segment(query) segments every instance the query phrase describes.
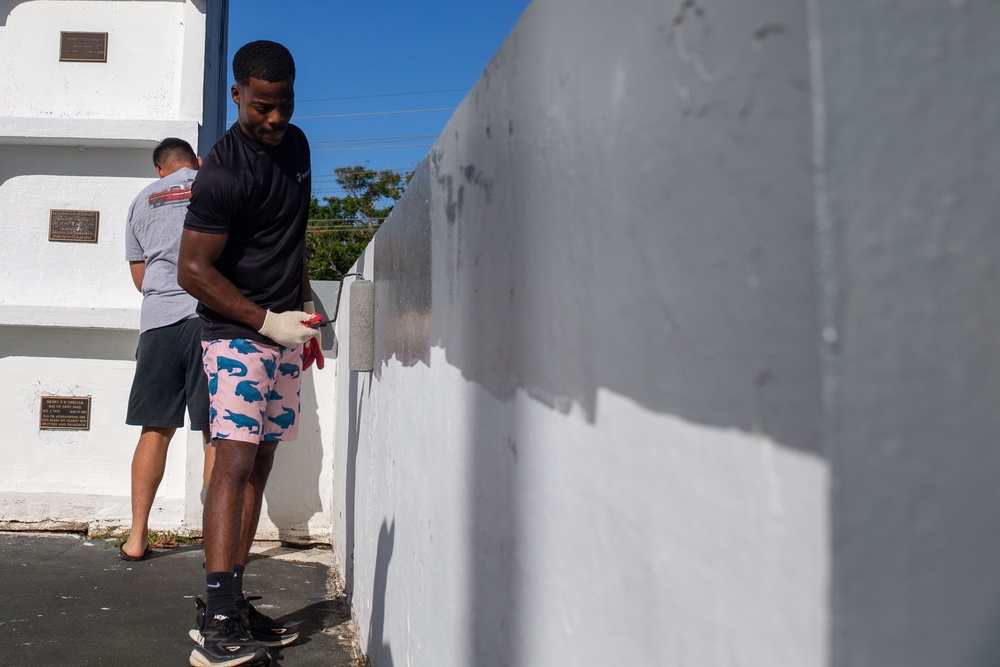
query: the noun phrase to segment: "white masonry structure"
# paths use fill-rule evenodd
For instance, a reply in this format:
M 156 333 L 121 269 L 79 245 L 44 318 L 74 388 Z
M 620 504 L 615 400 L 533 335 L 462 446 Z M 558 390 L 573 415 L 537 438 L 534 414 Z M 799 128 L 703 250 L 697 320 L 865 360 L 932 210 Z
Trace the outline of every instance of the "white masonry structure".
M 224 129 L 227 76 L 225 32 L 227 3 L 201 0 L 113 1 L 1 0 L 0 5 L 0 79 L 5 101 L 0 119 L 0 260 L 4 282 L 0 297 L 0 399 L 5 435 L 0 444 L 0 526 L 60 527 L 128 523 L 131 455 L 140 429 L 123 424 L 132 376 L 141 296 L 131 283 L 123 251 L 126 213 L 133 196 L 156 177 L 151 160 L 152 149 L 166 136 L 181 137 L 204 154 Z M 200 463 L 188 466 L 187 458 L 202 456 L 197 438 L 176 437 L 151 523 L 176 529 L 184 524 L 185 505 L 193 521 L 200 525 Z

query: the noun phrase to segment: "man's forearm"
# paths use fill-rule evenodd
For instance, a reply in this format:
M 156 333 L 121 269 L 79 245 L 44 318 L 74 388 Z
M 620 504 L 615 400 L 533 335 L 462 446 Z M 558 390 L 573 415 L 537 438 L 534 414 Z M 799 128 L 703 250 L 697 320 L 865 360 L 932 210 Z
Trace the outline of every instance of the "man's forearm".
M 208 307 L 229 319 L 239 322 L 256 331 L 262 327 L 266 314 L 266 310 L 255 304 L 240 293 L 233 283 L 226 278 L 212 265 L 181 267 L 178 272 L 178 282 L 182 288 Z
M 141 293 L 145 272 L 145 261 L 129 261 L 130 275 L 137 290 Z

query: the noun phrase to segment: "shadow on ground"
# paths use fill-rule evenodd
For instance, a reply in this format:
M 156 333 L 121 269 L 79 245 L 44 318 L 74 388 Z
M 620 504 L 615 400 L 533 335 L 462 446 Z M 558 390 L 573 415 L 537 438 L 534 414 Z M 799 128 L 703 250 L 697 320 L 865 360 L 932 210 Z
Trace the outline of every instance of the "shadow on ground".
M 142 562 L 123 562 L 114 543 L 61 534 L 0 533 L 0 631 L 5 636 L 2 665 L 99 665 L 109 667 L 133 667 L 137 665 L 186 665 L 193 645 L 186 635 L 194 619 L 194 597 L 204 595 L 203 551 L 198 544 L 154 552 Z M 272 665 L 323 665 L 331 667 L 359 667 L 363 664 L 343 587 L 335 578 L 332 553 L 328 548 L 290 549 L 273 545 L 257 546 L 244 574 L 247 593 L 264 596 L 254 605 L 271 617 L 300 622 L 301 639 L 289 646 L 272 650 Z

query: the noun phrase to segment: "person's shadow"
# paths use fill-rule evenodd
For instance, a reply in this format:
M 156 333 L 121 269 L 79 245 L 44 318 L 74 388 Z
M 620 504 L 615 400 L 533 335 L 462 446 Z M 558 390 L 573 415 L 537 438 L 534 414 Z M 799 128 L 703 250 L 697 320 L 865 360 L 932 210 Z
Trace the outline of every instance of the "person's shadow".
M 388 573 L 394 547 L 394 520 L 391 525 L 383 521 L 379 535 L 377 547 L 372 600 L 372 607 L 368 645 L 365 653 L 371 664 L 381 667 L 392 667 L 393 663 L 391 646 L 384 642 L 384 637 L 386 606 L 386 596 L 388 585 Z
M 322 501 L 320 497 L 319 483 L 323 460 L 322 444 L 315 387 L 309 374 L 317 371 L 309 369 L 303 379 L 300 397 L 299 437 L 294 441 L 279 443 L 272 470 L 265 489 L 266 510 L 267 516 L 277 529 L 282 542 L 299 543 L 311 541 L 309 523 L 313 516 L 323 511 Z
M 276 619 L 283 624 L 291 624 L 296 625 L 299 632 L 299 637 L 287 647 L 275 647 L 270 649 L 272 667 L 280 665 L 284 649 L 291 649 L 294 654 L 295 649 L 311 642 L 318 633 L 322 633 L 350 621 L 351 617 L 350 606 L 345 597 L 319 601 Z
M 265 488 L 266 515 L 278 530 L 279 538 L 282 542 L 299 543 L 317 541 L 310 530 L 309 521 L 324 510 L 320 492 L 320 479 L 323 468 L 323 436 L 319 416 L 319 405 L 315 383 L 328 381 L 334 372 L 335 360 L 330 359 L 331 367 L 320 371 L 315 365 L 303 372 L 300 396 L 300 409 L 298 438 L 294 441 L 279 444 L 271 473 Z M 332 327 L 326 326 L 321 329 L 324 351 L 328 357 L 333 341 Z M 314 299 L 319 313 L 327 316 L 323 300 L 317 292 L 322 291 L 314 286 Z M 321 535 L 324 540 L 329 536 Z

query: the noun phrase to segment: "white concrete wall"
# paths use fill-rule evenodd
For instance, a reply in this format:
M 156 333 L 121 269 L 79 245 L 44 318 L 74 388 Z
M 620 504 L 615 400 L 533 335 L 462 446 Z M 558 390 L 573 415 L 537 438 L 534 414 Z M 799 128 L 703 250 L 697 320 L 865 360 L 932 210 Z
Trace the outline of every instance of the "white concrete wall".
M 807 16 L 800 2 L 698 3 L 631 0 L 624 3 L 536 0 L 451 121 L 357 267 L 375 284 L 375 371 L 361 374 L 340 369 L 334 531 L 366 652 L 373 665 L 526 665 L 819 666 L 827 664 L 829 558 L 828 465 L 823 455 L 812 197 Z M 340 308 L 340 358 L 348 357 L 350 312 Z
M 0 259 L 10 277 L 9 289 L 0 294 L 0 305 L 17 305 L 138 309 L 142 299 L 132 283 L 124 256 L 125 227 L 128 209 L 135 194 L 156 178 L 149 151 L 136 149 L 128 150 L 88 149 L 0 145 L 0 231 L 6 240 L 0 247 Z M 99 211 L 98 243 L 52 242 L 48 241 L 50 213 L 52 209 Z
M 133 195 L 157 177 L 151 163 L 151 149 L 166 135 L 198 142 L 205 38 L 204 3 L 180 2 L 111 2 L 27 0 L 0 5 L 0 57 L 6 65 L 3 81 L 8 102 L 0 119 L 0 249 L 5 289 L 0 292 L 0 365 L 7 380 L 0 391 L 12 435 L 0 447 L 7 464 L 0 473 L 0 522 L 16 525 L 120 525 L 129 523 L 129 459 L 140 429 L 123 424 L 133 370 L 141 295 L 134 289 L 124 257 L 125 220 Z M 169 453 L 167 470 L 151 520 L 157 529 L 198 528 L 183 525 L 187 474 L 189 458 L 183 435 Z M 40 399 L 46 395 L 92 396 L 91 426 L 89 431 L 52 431 L 39 429 Z M 52 209 L 98 211 L 97 243 L 49 242 L 49 216 Z M 108 63 L 59 63 L 59 32 L 63 31 L 108 32 Z
M 194 3 L 175 0 L 141 2 L 58 0 L 31 0 L 16 4 L 0 30 L 0 61 L 5 62 L 5 116 L 42 118 L 147 119 L 172 119 L 201 120 L 201 81 L 205 39 L 203 9 L 199 12 Z M 60 32 L 108 32 L 107 64 L 59 62 Z
M 0 392 L 9 437 L 0 444 L 0 454 L 7 463 L 0 468 L 0 528 L 64 527 L 97 531 L 127 527 L 130 523 L 130 463 L 140 428 L 125 425 L 126 408 L 134 370 L 134 351 L 139 337 L 134 325 L 120 330 L 47 326 L 0 326 L 0 373 L 5 379 Z M 257 537 L 292 542 L 330 542 L 337 365 L 333 359 L 324 371 L 308 370 L 303 379 L 300 435 L 297 441 L 281 445 L 266 493 Z M 168 463 L 151 516 L 151 529 L 200 534 L 201 527 L 202 451 L 200 434 L 186 429 L 177 432 L 168 452 Z M 38 428 L 41 396 L 92 396 L 91 427 L 89 431 L 51 431 Z M 324 283 L 315 283 L 314 290 L 321 303 L 334 302 L 336 288 Z M 325 342 L 332 357 L 332 335 Z
M 166 136 L 178 136 L 198 147 L 219 134 L 225 108 L 203 103 L 205 90 L 218 91 L 221 61 L 225 61 L 225 16 L 216 2 L 210 9 L 203 0 L 93 1 L 6 0 L 0 3 L 0 58 L 5 64 L 1 77 L 6 101 L 0 120 L 0 271 L 0 369 L 6 380 L 0 391 L 9 436 L 0 446 L 6 464 L 0 470 L 0 525 L 96 527 L 128 525 L 130 459 L 140 429 L 123 424 L 132 377 L 141 297 L 132 285 L 124 255 L 125 220 L 133 196 L 156 177 L 151 160 L 152 148 Z M 201 450 L 199 436 L 180 436 L 171 447 L 166 474 L 150 521 L 154 529 L 200 531 Z M 52 431 L 39 429 L 39 402 L 44 395 L 92 396 L 90 431 Z M 53 208 L 97 211 L 100 217 L 97 243 L 49 242 L 49 213 Z M 107 63 L 59 63 L 59 32 L 63 31 L 108 32 Z M 223 34 L 206 39 L 206 24 Z M 214 117 L 202 117 L 205 107 L 216 110 Z

